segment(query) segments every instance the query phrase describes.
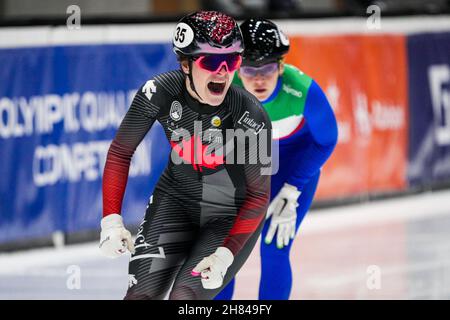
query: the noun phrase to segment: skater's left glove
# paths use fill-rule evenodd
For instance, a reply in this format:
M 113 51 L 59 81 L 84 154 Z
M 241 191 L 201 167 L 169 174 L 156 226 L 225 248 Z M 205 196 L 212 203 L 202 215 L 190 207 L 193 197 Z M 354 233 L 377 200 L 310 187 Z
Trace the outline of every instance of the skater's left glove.
M 197 265 L 192 271 L 191 275 L 196 276 L 201 275 L 201 280 L 202 284 L 205 289 L 216 289 L 222 286 L 224 277 L 228 268 L 233 262 L 234 258 L 232 252 L 228 248 L 224 247 L 219 247 L 214 253 L 200 261 Z
M 281 249 L 289 244 L 289 241 L 295 237 L 295 227 L 297 214 L 296 209 L 298 206 L 298 199 L 301 193 L 295 186 L 285 183 L 284 185 L 276 197 L 272 201 L 268 209 L 266 218 L 272 217 L 269 229 L 265 238 L 265 243 L 269 245 L 272 241 L 276 232 L 277 234 L 277 247 Z

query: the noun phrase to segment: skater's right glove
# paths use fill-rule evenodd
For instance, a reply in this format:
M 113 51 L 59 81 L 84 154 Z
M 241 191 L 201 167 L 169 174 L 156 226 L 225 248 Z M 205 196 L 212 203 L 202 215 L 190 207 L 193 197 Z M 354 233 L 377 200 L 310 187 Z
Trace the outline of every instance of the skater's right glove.
M 296 209 L 298 206 L 298 199 L 301 193 L 295 186 L 285 183 L 281 190 L 273 200 L 269 206 L 266 217 L 267 218 L 271 217 L 270 226 L 265 238 L 265 243 L 270 245 L 276 232 L 277 235 L 277 248 L 281 249 L 289 244 L 290 240 L 294 239 L 295 235 L 297 212 L 296 214 Z
M 229 266 L 233 263 L 234 257 L 232 253 L 228 248 L 224 247 L 219 247 L 214 253 L 200 261 L 197 265 L 192 271 L 191 275 L 196 276 L 201 275 L 201 280 L 202 284 L 205 289 L 216 289 L 222 286 L 224 277 Z
M 131 235 L 129 231 L 125 229 L 121 215 L 117 214 L 111 214 L 104 217 L 101 221 L 101 236 L 99 248 L 104 255 L 111 258 L 115 258 L 120 256 L 125 253 L 127 248 L 133 254 L 135 253 L 134 246 Z

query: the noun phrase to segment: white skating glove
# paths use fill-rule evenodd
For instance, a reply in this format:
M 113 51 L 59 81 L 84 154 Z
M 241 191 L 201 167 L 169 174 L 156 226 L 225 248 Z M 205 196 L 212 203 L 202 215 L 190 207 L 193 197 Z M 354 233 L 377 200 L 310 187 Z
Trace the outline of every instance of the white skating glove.
M 127 248 L 133 254 L 135 253 L 134 246 L 131 235 L 129 231 L 125 229 L 121 215 L 117 214 L 111 214 L 104 217 L 101 221 L 101 232 L 100 243 L 99 247 L 102 253 L 106 256 L 111 258 L 115 258 L 120 256 L 125 253 Z
M 215 252 L 209 256 L 204 258 L 192 271 L 191 275 L 196 276 L 201 275 L 202 286 L 206 289 L 214 289 L 218 288 L 223 284 L 223 280 L 227 270 L 232 263 L 233 263 L 234 257 L 232 253 L 228 248 L 224 247 L 219 247 Z
M 272 217 L 269 229 L 265 238 L 265 243 L 269 245 L 272 241 L 276 232 L 277 234 L 277 247 L 281 249 L 289 244 L 290 239 L 294 239 L 295 235 L 295 227 L 297 214 L 296 209 L 298 205 L 297 201 L 301 193 L 295 186 L 285 183 L 284 185 L 278 194 L 272 201 L 268 209 L 266 218 Z

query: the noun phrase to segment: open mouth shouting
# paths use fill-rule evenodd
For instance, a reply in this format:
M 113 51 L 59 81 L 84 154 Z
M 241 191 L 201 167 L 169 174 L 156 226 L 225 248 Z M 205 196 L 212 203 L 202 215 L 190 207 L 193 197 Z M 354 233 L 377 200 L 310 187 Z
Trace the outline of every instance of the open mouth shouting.
M 214 95 L 222 95 L 225 89 L 226 83 L 225 81 L 220 82 L 218 81 L 210 81 L 207 86 L 210 92 Z

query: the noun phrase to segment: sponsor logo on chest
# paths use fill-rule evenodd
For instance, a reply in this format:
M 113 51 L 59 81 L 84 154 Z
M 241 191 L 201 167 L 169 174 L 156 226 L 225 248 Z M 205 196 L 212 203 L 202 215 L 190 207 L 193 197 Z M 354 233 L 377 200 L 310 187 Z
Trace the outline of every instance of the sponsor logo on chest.
M 176 100 L 172 102 L 170 111 L 170 115 L 171 119 L 175 121 L 179 121 L 181 119 L 183 110 L 182 105 Z
M 283 84 L 282 88 L 285 92 L 298 98 L 302 98 L 303 95 L 301 91 L 296 90 L 289 86 L 290 85 Z
M 256 132 L 254 133 L 257 134 L 264 128 L 265 124 L 256 122 L 253 118 L 249 117 L 249 111 L 245 111 L 244 113 L 238 121 L 238 123 L 242 125 L 246 128 L 248 129 L 252 129 Z
M 220 117 L 218 116 L 214 116 L 211 121 L 211 125 L 215 127 L 219 127 L 221 125 L 222 121 Z

